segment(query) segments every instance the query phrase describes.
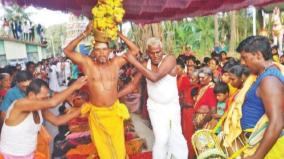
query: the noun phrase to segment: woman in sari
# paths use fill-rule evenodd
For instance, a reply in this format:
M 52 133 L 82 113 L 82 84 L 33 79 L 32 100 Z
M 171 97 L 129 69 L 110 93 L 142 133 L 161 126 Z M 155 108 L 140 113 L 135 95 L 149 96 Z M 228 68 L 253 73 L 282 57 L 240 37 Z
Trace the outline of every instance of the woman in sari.
M 185 138 L 186 139 L 189 152 L 194 152 L 194 150 L 191 142 L 191 138 L 195 130 L 193 122 L 193 117 L 194 111 L 193 107 L 194 103 L 193 97 L 191 96 L 191 92 L 193 88 L 199 87 L 198 75 L 198 71 L 196 70 L 183 77 L 181 81 L 179 82 L 178 83 L 178 87 L 180 98 L 180 104 L 182 107 L 181 111 L 182 117 L 181 116 L 182 122 L 182 131 Z M 189 157 L 190 159 L 194 158 L 194 153 L 189 153 Z M 192 68 L 195 69 L 195 67 Z
M 198 73 L 201 88 L 200 89 L 198 93 L 194 107 L 195 114 L 194 117 L 193 121 L 196 129 L 200 129 L 204 127 L 206 127 L 207 123 L 210 121 L 212 112 L 215 112 L 216 108 L 217 101 L 213 90 L 214 86 L 213 79 L 213 74 L 209 67 L 204 67 L 199 70 L 199 75 Z
M 236 65 L 232 67 L 231 67 L 229 71 L 230 83 L 233 86 L 231 87 L 237 88 L 237 92 L 236 90 L 235 93 L 230 96 L 227 106 L 227 109 L 234 100 L 239 91 L 243 86 L 244 81 L 245 81 L 250 74 L 250 73 L 249 69 L 245 66 L 241 65 Z
M 243 87 L 244 82 L 250 74 L 250 73 L 249 69 L 245 66 L 241 65 L 234 65 L 236 66 L 232 66 L 228 71 L 229 75 L 230 85 L 236 89 L 237 90 L 233 92 L 235 93 L 230 94 L 228 101 L 227 99 L 226 110 L 224 114 L 221 118 L 218 123 L 214 129 L 214 132 L 218 134 L 220 131 L 223 124 L 226 119 L 228 111 L 233 102 L 235 102 L 235 100 L 239 92 Z

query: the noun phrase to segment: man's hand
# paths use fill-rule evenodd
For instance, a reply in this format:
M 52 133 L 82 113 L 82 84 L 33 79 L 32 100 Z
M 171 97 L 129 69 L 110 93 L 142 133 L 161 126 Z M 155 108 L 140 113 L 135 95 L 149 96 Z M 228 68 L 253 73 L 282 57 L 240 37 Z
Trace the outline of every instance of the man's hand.
M 79 78 L 73 83 L 75 84 L 72 84 L 72 88 L 73 86 L 75 90 L 77 90 L 84 86 L 87 82 L 87 78 L 88 77 L 84 76 Z
M 135 58 L 132 54 L 129 53 L 127 53 L 122 56 L 122 57 L 130 63 L 133 64 L 133 63 L 137 62 L 136 56 Z
M 88 35 L 92 33 L 93 31 L 93 20 L 89 21 L 89 23 L 86 28 L 84 32 L 84 33 Z
M 117 33 L 119 37 L 123 36 L 122 32 L 120 31 L 117 32 Z

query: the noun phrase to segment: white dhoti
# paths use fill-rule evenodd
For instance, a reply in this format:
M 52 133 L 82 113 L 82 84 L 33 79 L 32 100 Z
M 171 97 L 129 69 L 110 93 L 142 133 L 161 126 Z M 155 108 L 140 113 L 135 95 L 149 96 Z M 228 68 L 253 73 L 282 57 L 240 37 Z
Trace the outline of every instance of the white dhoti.
M 176 159 L 188 159 L 188 150 L 186 141 L 182 133 L 181 122 L 181 112 L 179 103 L 178 99 L 170 103 L 164 104 L 160 104 L 149 99 L 147 104 L 148 106 L 148 110 L 155 138 L 153 149 L 153 159 L 167 159 L 172 156 Z

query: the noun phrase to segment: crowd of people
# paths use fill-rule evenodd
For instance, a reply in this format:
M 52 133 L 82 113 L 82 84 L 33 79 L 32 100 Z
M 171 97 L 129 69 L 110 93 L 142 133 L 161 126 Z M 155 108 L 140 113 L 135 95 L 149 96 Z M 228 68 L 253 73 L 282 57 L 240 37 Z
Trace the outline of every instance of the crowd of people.
M 36 34 L 39 38 L 40 42 L 43 42 L 45 37 L 44 36 L 44 28 L 41 24 L 37 24 L 37 25 L 30 21 L 24 20 L 26 21 L 14 20 L 8 20 L 6 17 L 5 19 L 4 17 L 2 26 L 4 31 L 4 37 L 13 38 L 17 40 L 21 40 L 33 42 L 35 41 L 35 36 Z
M 236 50 L 240 54 L 240 59 L 229 57 L 223 46 L 213 51 L 210 57 L 198 58 L 190 50 L 176 57 L 163 52 L 163 45 L 158 38 L 149 38 L 146 44 L 147 52 L 143 55 L 134 43 L 119 32 L 118 36 L 124 41 L 129 49 L 123 54 L 114 54 L 109 58 L 112 51 L 107 42 L 97 40 L 89 57 L 73 51 L 79 42 L 92 33 L 93 26 L 91 22 L 84 32 L 68 44 L 64 50 L 66 58 L 52 58 L 44 60 L 38 63 L 28 62 L 25 69 L 18 66 L 8 66 L 1 68 L 0 81 L 1 117 L 2 127 L 0 143 L 0 151 L 4 158 L 19 156 L 30 158 L 36 155 L 36 137 L 40 129 L 39 125 L 44 119 L 59 127 L 59 134 L 55 137 L 53 157 L 65 158 L 96 158 L 107 159 L 114 158 L 123 159 L 139 147 L 136 152 L 141 152 L 141 140 L 135 145 L 129 146 L 131 140 L 127 140 L 132 134 L 128 130 L 133 128 L 132 124 L 126 123 L 130 117 L 129 112 L 136 112 L 149 119 L 155 138 L 152 153 L 152 159 L 163 159 L 171 156 L 177 159 L 191 159 L 204 154 L 207 150 L 220 148 L 221 152 L 211 151 L 215 155 L 234 156 L 233 158 L 244 157 L 248 159 L 272 158 L 277 159 L 284 156 L 283 145 L 284 108 L 283 104 L 284 76 L 284 57 L 279 57 L 277 47 L 273 47 L 267 37 L 257 36 L 251 36 L 242 41 Z M 64 104 L 59 108 L 60 116 L 53 115 L 47 108 L 53 108 L 63 102 Z M 62 86 L 67 87 L 64 91 L 60 93 Z M 204 134 L 196 138 L 200 131 Z M 15 144 L 20 140 L 22 144 Z M 32 127 L 33 131 L 27 131 Z M 27 142 L 26 138 L 32 138 Z M 69 105 L 67 110 L 66 103 Z M 209 134 L 205 133 L 210 130 Z

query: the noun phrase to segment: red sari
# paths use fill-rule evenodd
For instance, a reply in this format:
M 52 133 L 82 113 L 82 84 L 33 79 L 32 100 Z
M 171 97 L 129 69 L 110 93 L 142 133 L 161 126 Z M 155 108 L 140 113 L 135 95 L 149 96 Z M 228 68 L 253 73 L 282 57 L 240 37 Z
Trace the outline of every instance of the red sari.
M 208 123 L 202 123 L 205 118 L 209 115 L 211 114 L 207 113 L 201 113 L 200 114 L 199 109 L 201 109 L 201 106 L 207 106 L 209 110 L 211 109 L 215 109 L 217 104 L 217 100 L 214 93 L 214 83 L 209 83 L 208 85 L 204 86 L 200 89 L 197 97 L 196 102 L 194 106 L 195 115 L 194 118 L 195 125 L 197 128 L 201 128 L 207 124 Z M 201 124 L 203 125 L 200 125 Z
M 195 129 L 194 127 L 193 120 L 194 111 L 193 106 L 191 107 L 187 107 L 183 106 L 181 110 L 181 114 L 182 130 L 184 136 L 187 142 L 188 149 L 189 153 L 189 159 L 193 159 L 195 155 L 193 147 L 191 143 L 191 138 L 194 133 Z M 181 100 L 185 103 L 189 105 L 193 105 L 194 103 L 193 99 L 191 95 L 191 90 L 196 87 L 198 87 L 198 85 L 196 84 L 191 84 L 190 81 L 189 77 L 187 75 L 183 75 L 179 77 L 177 82 L 178 86 L 179 94 L 182 94 Z

